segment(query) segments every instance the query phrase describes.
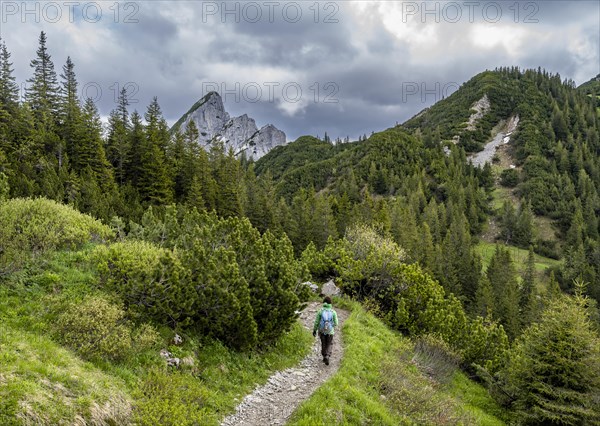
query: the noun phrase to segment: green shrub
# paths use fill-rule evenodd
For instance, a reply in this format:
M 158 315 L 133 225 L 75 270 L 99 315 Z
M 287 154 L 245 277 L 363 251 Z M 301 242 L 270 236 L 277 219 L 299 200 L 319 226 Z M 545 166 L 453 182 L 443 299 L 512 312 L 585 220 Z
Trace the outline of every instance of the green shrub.
M 74 350 L 84 358 L 89 359 L 101 358 L 111 360 L 121 360 L 130 353 L 132 346 L 131 332 L 125 321 L 125 313 L 121 307 L 100 296 L 89 296 L 80 303 L 73 303 L 58 319 L 55 326 L 56 336 L 62 343 Z
M 500 182 L 502 186 L 509 187 L 511 188 L 516 186 L 519 182 L 519 174 L 517 170 L 515 169 L 506 169 L 501 172 L 500 178 Z
M 171 250 L 158 247 L 150 243 L 141 241 L 127 241 L 113 244 L 109 246 L 98 246 L 90 253 L 89 258 L 98 269 L 100 273 L 100 284 L 102 288 L 115 292 L 123 299 L 128 309 L 141 319 L 152 319 L 171 326 L 192 324 L 195 313 L 194 306 L 197 296 L 196 290 L 190 285 L 188 272 L 182 265 L 177 253 Z
M 313 279 L 323 279 L 330 275 L 334 265 L 332 261 L 322 252 L 317 250 L 313 242 L 310 242 L 301 255 L 301 260 L 306 266 Z
M 247 281 L 241 275 L 232 250 L 221 247 L 205 247 L 203 240 L 197 240 L 191 250 L 179 251 L 158 247 L 148 242 L 130 241 L 95 248 L 89 258 L 97 266 L 101 276 L 100 285 L 122 297 L 128 309 L 140 319 L 152 319 L 160 324 L 175 327 L 194 327 L 199 333 L 219 339 L 234 347 L 247 348 L 256 344 L 256 324 L 252 317 L 252 309 Z
M 503 328 L 494 323 L 479 319 L 471 320 L 466 314 L 460 301 L 452 294 L 447 294 L 442 286 L 429 275 L 417 264 L 407 264 L 403 262 L 404 252 L 396 243 L 379 235 L 368 227 L 359 226 L 349 230 L 345 239 L 340 243 L 331 242 L 328 246 L 336 246 L 335 250 L 326 246 L 325 253 L 335 253 L 335 268 L 341 280 L 343 292 L 362 300 L 369 300 L 372 310 L 377 313 L 393 328 L 411 336 L 430 334 L 436 335 L 460 355 L 463 366 L 468 367 L 473 363 L 489 366 L 492 370 L 497 367 L 508 344 Z
M 307 273 L 305 264 L 295 259 L 291 241 L 285 236 L 278 237 L 268 231 L 261 235 L 246 218 L 231 217 L 226 219 L 219 218 L 214 214 L 194 210 L 188 211 L 169 206 L 160 214 L 150 209 L 143 216 L 141 225 L 132 224 L 132 235 L 174 251 L 186 270 L 185 280 L 180 274 L 180 284 L 170 283 L 171 287 L 184 296 L 168 310 L 173 313 L 175 307 L 186 307 L 176 322 L 181 323 L 181 318 L 188 317 L 186 325 L 194 324 L 197 329 L 205 334 L 214 336 L 237 347 L 252 347 L 258 342 L 273 341 L 290 328 L 296 318 L 295 312 L 300 309 L 300 301 L 309 297 L 307 287 L 299 285 Z M 119 256 L 113 257 L 120 263 Z
M 133 338 L 133 344 L 136 351 L 141 352 L 156 348 L 161 344 L 163 340 L 159 332 L 150 324 L 144 322 L 139 328 L 135 330 L 132 336 Z
M 140 388 L 135 394 L 134 417 L 135 424 L 142 425 L 155 425 L 176 426 L 217 424 L 217 418 L 206 406 L 206 402 L 211 396 L 207 388 L 198 385 L 198 379 L 191 375 L 177 372 L 171 374 L 154 369 L 149 371 Z
M 41 198 L 37 199 L 14 199 L 0 203 L 0 265 L 0 269 L 12 266 L 18 266 L 30 255 L 37 255 L 48 250 L 71 249 L 90 241 L 104 240 L 113 237 L 113 233 L 110 228 L 89 216 L 80 213 L 69 207 L 50 200 Z

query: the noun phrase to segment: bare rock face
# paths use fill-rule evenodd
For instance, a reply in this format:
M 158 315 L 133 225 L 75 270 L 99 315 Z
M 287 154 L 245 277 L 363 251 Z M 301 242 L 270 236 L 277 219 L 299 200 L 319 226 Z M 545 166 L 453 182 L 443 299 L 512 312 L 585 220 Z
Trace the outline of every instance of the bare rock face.
M 190 122 L 194 121 L 199 131 L 198 143 L 204 148 L 208 150 L 214 142 L 221 141 L 224 145 L 227 152 L 231 147 L 237 156 L 245 153 L 248 158 L 252 157 L 256 160 L 263 156 L 276 146 L 283 145 L 287 142 L 285 133 L 270 124 L 263 127 L 259 130 L 254 119 L 245 114 L 232 118 L 225 110 L 221 96 L 216 92 L 210 92 L 196 103 L 172 128 L 172 132 L 179 130 L 183 133 Z
M 246 151 L 248 157 L 252 156 L 253 158 L 257 159 L 263 156 L 276 146 L 282 145 L 286 145 L 286 137 L 285 133 L 274 126 L 269 124 L 260 129 L 249 141 L 249 146 Z

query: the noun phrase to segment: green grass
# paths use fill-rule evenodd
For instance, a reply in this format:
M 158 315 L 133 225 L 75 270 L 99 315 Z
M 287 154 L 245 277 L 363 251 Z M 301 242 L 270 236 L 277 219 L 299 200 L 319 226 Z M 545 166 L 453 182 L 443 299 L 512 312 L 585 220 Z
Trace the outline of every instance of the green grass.
M 461 409 L 473 419 L 477 425 L 488 425 L 490 426 L 503 425 L 506 423 L 502 419 L 506 419 L 510 421 L 510 416 L 508 412 L 500 408 L 483 386 L 470 380 L 463 372 L 456 371 L 446 393 L 461 402 Z
M 67 302 L 82 300 L 85 295 L 100 291 L 94 287 L 97 279 L 84 262 L 85 251 L 48 253 L 0 283 L 0 417 L 0 425 L 34 424 L 45 425 L 87 423 L 101 424 L 176 425 L 215 425 L 235 408 L 240 399 L 252 390 L 257 383 L 264 383 L 273 372 L 297 364 L 308 352 L 313 341 L 311 334 L 298 324 L 265 351 L 236 352 L 215 341 L 191 334 L 184 335 L 184 342 L 180 347 L 169 344 L 174 332 L 168 329 L 160 329 L 164 347 L 180 358 L 186 358 L 189 364 L 179 370 L 167 367 L 158 354 L 158 349 L 132 354 L 119 363 L 98 360 L 91 362 L 80 359 L 75 352 L 63 347 L 52 339 L 54 321 Z
M 484 270 L 486 270 L 495 251 L 496 244 L 487 242 L 481 242 L 475 246 L 475 251 L 481 256 Z M 506 246 L 510 253 L 518 272 L 524 271 L 528 255 L 528 250 L 523 249 L 511 246 Z M 545 257 L 535 254 L 535 268 L 538 273 L 543 273 L 547 268 L 559 265 L 561 261 Z
M 0 425 L 35 424 L 50 425 L 71 422 L 79 416 L 95 424 L 104 424 L 108 421 L 122 423 L 130 417 L 132 404 L 124 382 L 103 372 L 90 363 L 82 361 L 69 351 L 61 347 L 48 338 L 41 335 L 8 328 L 0 336 Z
M 497 185 L 492 192 L 492 199 L 491 206 L 494 211 L 499 211 L 502 207 L 505 201 L 511 201 L 512 203 L 516 203 L 517 199 L 513 193 L 512 189 Z
M 419 364 L 414 355 L 414 346 L 411 340 L 394 332 L 356 303 L 346 303 L 353 311 L 343 326 L 345 354 L 339 371 L 295 411 L 288 425 L 351 425 L 372 424 L 377 425 L 458 424 L 503 425 L 506 414 L 494 401 L 483 387 L 471 381 L 457 370 L 449 383 L 432 379 Z
M 288 424 L 309 426 L 324 425 L 374 424 L 389 425 L 407 424 L 405 420 L 388 407 L 380 397 L 378 387 L 381 380 L 381 364 L 386 360 L 390 360 L 394 352 L 406 343 L 375 318 L 357 305 L 353 305 L 353 312 L 343 325 L 344 346 L 345 350 L 340 369 L 337 373 L 314 393 L 312 397 L 300 406 Z

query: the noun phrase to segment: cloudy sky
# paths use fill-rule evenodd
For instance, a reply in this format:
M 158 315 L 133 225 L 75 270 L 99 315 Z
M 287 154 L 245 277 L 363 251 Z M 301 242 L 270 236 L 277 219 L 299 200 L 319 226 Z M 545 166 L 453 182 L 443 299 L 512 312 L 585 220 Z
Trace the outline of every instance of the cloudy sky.
M 95 98 L 103 117 L 115 106 L 115 94 L 126 85 L 134 104 L 130 106 L 143 112 L 153 96 L 157 96 L 166 118 L 172 124 L 209 90 L 219 90 L 231 115 L 250 114 L 260 127 L 270 122 L 286 132 L 289 141 L 303 134 L 358 137 L 405 120 L 455 90 L 462 83 L 483 70 L 501 66 L 542 67 L 580 84 L 600 73 L 600 1 L 501 1 L 495 2 L 317 1 L 129 1 L 0 1 L 0 34 L 12 55 L 16 77 L 23 86 L 32 73 L 28 62 L 34 57 L 40 30 L 47 33 L 49 50 L 58 72 L 69 55 L 74 61 L 82 95 Z

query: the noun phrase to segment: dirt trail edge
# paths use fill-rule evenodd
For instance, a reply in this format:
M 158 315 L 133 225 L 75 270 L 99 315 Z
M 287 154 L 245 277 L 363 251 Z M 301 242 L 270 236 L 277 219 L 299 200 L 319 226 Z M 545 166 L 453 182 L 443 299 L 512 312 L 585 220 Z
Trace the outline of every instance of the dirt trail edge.
M 341 326 L 350 313 L 334 307 L 338 315 L 339 326 L 336 330 L 329 367 L 323 363 L 320 351 L 320 338 L 315 338 L 309 354 L 295 367 L 274 373 L 263 386 L 258 387 L 250 394 L 246 396 L 238 406 L 235 413 L 224 419 L 220 426 L 227 426 L 242 425 L 246 426 L 257 425 L 283 425 L 299 405 L 311 396 L 314 391 L 338 370 L 343 355 Z M 314 301 L 306 307 L 298 317 L 303 326 L 312 331 L 315 316 L 322 304 Z

